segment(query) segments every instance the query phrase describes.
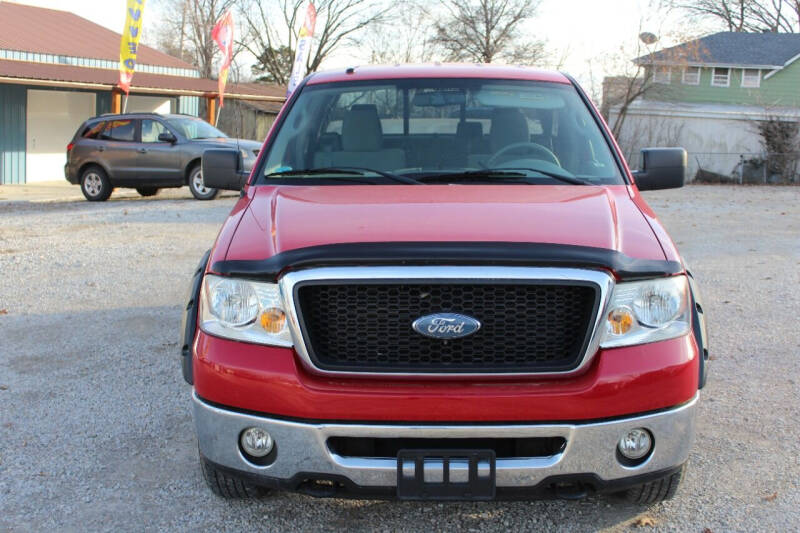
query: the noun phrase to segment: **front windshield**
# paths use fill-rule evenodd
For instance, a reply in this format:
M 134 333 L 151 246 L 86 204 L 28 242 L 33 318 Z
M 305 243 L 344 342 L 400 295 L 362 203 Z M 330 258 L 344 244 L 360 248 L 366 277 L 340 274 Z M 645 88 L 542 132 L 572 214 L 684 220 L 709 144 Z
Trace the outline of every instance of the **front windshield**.
M 178 131 L 182 136 L 190 140 L 196 139 L 223 138 L 228 136 L 203 120 L 189 117 L 171 117 L 166 119 L 167 123 L 174 129 Z
M 512 174 L 543 183 L 615 184 L 624 183 L 607 143 L 594 119 L 574 87 L 561 83 L 476 79 L 404 79 L 376 82 L 335 83 L 305 86 L 270 146 L 261 174 L 263 183 L 271 180 L 338 179 L 374 177 L 378 179 L 399 178 L 441 183 L 469 176 L 476 182 L 490 181 L 499 176 Z

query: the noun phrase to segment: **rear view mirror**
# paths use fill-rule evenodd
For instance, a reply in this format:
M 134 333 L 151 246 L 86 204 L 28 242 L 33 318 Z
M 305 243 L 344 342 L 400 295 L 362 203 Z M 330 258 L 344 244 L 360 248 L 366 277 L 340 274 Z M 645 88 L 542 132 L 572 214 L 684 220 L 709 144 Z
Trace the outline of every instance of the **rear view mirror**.
M 236 150 L 207 150 L 203 153 L 202 160 L 202 167 L 203 181 L 206 187 L 225 190 L 241 190 L 248 178 L 248 173 L 242 171 L 241 156 L 240 152 Z
M 178 140 L 176 138 L 172 133 L 168 132 L 163 132 L 158 135 L 158 141 L 161 142 L 174 143 Z
M 413 98 L 412 104 L 416 107 L 435 107 L 459 105 L 466 105 L 466 96 L 464 90 L 452 89 L 444 89 L 442 90 L 427 90 L 416 92 Z
M 636 185 L 640 191 L 679 188 L 684 186 L 687 164 L 687 151 L 682 148 L 644 148 L 642 152 L 642 169 L 633 173 Z

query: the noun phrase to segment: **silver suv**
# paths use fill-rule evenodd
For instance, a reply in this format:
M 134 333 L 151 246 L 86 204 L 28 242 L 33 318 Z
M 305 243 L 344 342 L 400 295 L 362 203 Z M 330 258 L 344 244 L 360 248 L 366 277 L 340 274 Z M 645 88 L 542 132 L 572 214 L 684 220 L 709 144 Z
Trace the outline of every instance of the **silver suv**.
M 67 163 L 65 167 L 65 177 L 71 184 L 79 184 L 86 199 L 90 201 L 103 201 L 108 199 L 115 187 L 133 187 L 143 196 L 153 196 L 162 188 L 173 188 L 188 185 L 194 197 L 200 200 L 209 200 L 215 198 L 219 190 L 205 186 L 202 176 L 201 161 L 204 150 L 212 148 L 237 148 L 241 154 L 243 170 L 249 172 L 255 162 L 261 146 L 260 142 L 230 138 L 208 123 L 196 117 L 185 115 L 163 115 L 151 113 L 108 114 L 92 118 L 81 125 L 67 148 Z

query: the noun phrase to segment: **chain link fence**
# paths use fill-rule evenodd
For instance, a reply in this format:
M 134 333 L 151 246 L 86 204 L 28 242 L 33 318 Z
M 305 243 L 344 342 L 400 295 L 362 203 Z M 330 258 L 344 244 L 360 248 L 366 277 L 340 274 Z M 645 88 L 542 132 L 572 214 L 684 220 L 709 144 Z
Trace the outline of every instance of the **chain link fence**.
M 695 153 L 689 152 L 689 179 L 697 182 L 714 183 L 765 184 L 800 184 L 800 152 L 780 153 L 757 152 L 743 153 Z

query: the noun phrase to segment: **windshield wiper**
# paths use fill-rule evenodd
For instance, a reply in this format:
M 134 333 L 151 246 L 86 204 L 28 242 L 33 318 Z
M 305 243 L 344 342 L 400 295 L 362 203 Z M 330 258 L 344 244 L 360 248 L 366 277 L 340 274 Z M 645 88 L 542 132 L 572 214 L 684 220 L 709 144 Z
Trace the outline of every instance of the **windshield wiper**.
M 510 168 L 506 170 L 517 170 L 534 172 L 562 182 L 577 185 L 595 185 L 588 181 L 578 178 L 574 176 L 561 173 L 538 169 L 532 168 L 520 167 L 518 168 Z
M 506 167 L 502 168 L 486 169 L 452 172 L 448 172 L 417 177 L 420 182 L 440 181 L 445 182 L 457 180 L 476 180 L 488 178 L 495 180 L 507 182 L 515 182 L 535 184 L 540 182 L 530 180 L 531 176 L 527 175 L 526 172 L 530 172 L 538 174 L 554 180 L 576 185 L 592 185 L 591 183 L 575 177 L 553 172 L 531 168 L 521 167 Z
M 266 175 L 267 178 L 287 176 L 317 175 L 326 174 L 363 176 L 367 173 L 373 173 L 396 182 L 407 184 L 422 184 L 418 180 L 408 177 L 374 169 L 363 167 L 322 167 L 324 168 L 301 169 L 297 169 L 274 172 Z M 376 183 L 372 181 L 368 183 Z

